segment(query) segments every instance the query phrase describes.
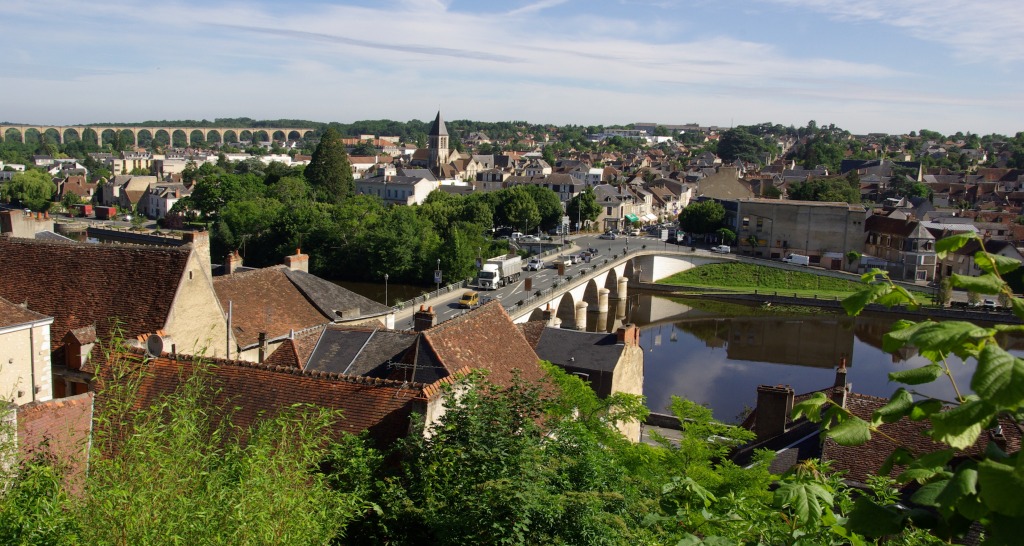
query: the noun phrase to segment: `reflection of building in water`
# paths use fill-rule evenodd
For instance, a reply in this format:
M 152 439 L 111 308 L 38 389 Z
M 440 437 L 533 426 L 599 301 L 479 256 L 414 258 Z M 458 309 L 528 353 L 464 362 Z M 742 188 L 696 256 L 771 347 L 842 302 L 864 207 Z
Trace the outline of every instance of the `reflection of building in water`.
M 676 323 L 677 327 L 690 333 L 704 341 L 707 346 L 714 348 L 725 346 L 729 359 L 796 365 L 823 368 L 832 368 L 845 357 L 848 365 L 852 365 L 853 345 L 853 319 L 810 320 L 806 317 L 751 317 Z
M 870 317 L 862 317 L 856 322 L 855 333 L 857 339 L 875 348 L 883 351 L 883 341 L 884 335 L 890 332 L 894 321 L 877 319 Z M 908 360 L 918 354 L 915 347 L 906 346 L 890 354 L 893 363 L 897 363 Z

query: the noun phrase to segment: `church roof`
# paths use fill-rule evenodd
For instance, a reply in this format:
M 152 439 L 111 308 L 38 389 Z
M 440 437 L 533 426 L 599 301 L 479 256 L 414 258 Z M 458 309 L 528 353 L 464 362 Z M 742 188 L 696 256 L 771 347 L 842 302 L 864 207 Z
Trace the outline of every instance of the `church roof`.
M 444 122 L 441 116 L 440 111 L 438 111 L 437 115 L 428 133 L 428 136 L 449 136 Z

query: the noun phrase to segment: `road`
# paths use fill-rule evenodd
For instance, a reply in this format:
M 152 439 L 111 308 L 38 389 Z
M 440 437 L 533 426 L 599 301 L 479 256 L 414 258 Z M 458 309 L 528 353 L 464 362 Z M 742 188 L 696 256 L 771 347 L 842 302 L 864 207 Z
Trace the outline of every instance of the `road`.
M 529 271 L 524 269 L 519 280 L 512 284 L 493 291 L 480 291 L 482 301 L 496 299 L 502 302 L 526 295 L 525 286 L 528 278 L 532 281 L 529 293 L 550 288 L 558 277 L 557 262 L 567 256 L 589 248 L 596 248 L 600 256 L 618 254 L 628 247 L 636 249 L 644 245 L 650 248 L 654 245 L 665 245 L 665 243 L 653 237 L 644 236 L 634 237 L 620 237 L 614 240 L 601 239 L 596 235 L 584 235 L 570 238 L 572 243 L 556 254 L 543 257 L 545 268 L 538 271 Z M 451 292 L 430 300 L 426 304 L 432 306 L 437 316 L 437 324 L 450 319 L 469 311 L 458 307 L 458 301 L 465 290 L 455 290 Z M 414 309 L 405 309 L 396 314 L 395 329 L 413 329 L 412 314 L 419 306 Z M 566 275 L 578 275 L 587 263 L 569 265 L 565 270 Z

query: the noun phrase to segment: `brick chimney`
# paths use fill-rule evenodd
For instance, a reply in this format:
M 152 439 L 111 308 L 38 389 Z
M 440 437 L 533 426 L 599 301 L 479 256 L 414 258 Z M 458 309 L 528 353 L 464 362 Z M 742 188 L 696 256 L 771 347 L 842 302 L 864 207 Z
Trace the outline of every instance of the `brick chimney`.
M 757 389 L 757 398 L 755 428 L 758 440 L 762 440 L 780 435 L 786 431 L 788 421 L 793 408 L 794 392 L 790 386 L 776 385 L 778 386 L 760 385 Z
M 838 367 L 836 370 L 836 374 L 834 384 L 832 391 L 831 399 L 841 407 L 845 407 L 847 388 L 847 371 L 846 364 L 847 360 L 845 354 L 841 359 Z
M 640 334 L 639 328 L 637 328 L 635 324 L 627 323 L 622 326 L 616 331 L 617 343 L 632 346 L 639 346 Z
M 436 314 L 432 307 L 428 307 L 421 305 L 419 310 L 413 314 L 413 318 L 414 330 L 418 332 L 426 330 L 432 327 L 436 324 Z
M 187 243 L 192 245 L 192 247 L 207 274 L 210 275 L 212 270 L 212 264 L 210 252 L 210 246 L 209 233 L 205 231 L 190 231 L 182 233 L 182 240 Z
M 225 259 L 224 268 L 224 275 L 233 275 L 237 269 L 243 265 L 243 260 L 236 249 L 230 253 L 229 253 Z
M 309 269 L 308 266 L 309 256 L 301 253 L 301 248 L 296 248 L 296 254 L 287 256 L 285 257 L 284 262 L 288 269 L 294 271 L 302 271 L 308 273 Z

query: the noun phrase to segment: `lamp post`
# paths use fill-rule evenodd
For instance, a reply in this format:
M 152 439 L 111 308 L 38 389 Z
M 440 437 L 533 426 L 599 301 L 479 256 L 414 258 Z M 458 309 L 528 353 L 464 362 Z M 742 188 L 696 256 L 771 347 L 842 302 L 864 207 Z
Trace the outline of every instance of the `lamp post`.
M 439 293 L 440 288 L 441 276 L 440 264 L 440 260 L 438 257 L 437 262 L 437 266 L 435 274 L 435 280 L 437 284 L 437 292 Z
M 385 297 L 384 304 L 388 306 L 388 282 L 389 276 L 386 272 L 383 276 L 385 283 Z

